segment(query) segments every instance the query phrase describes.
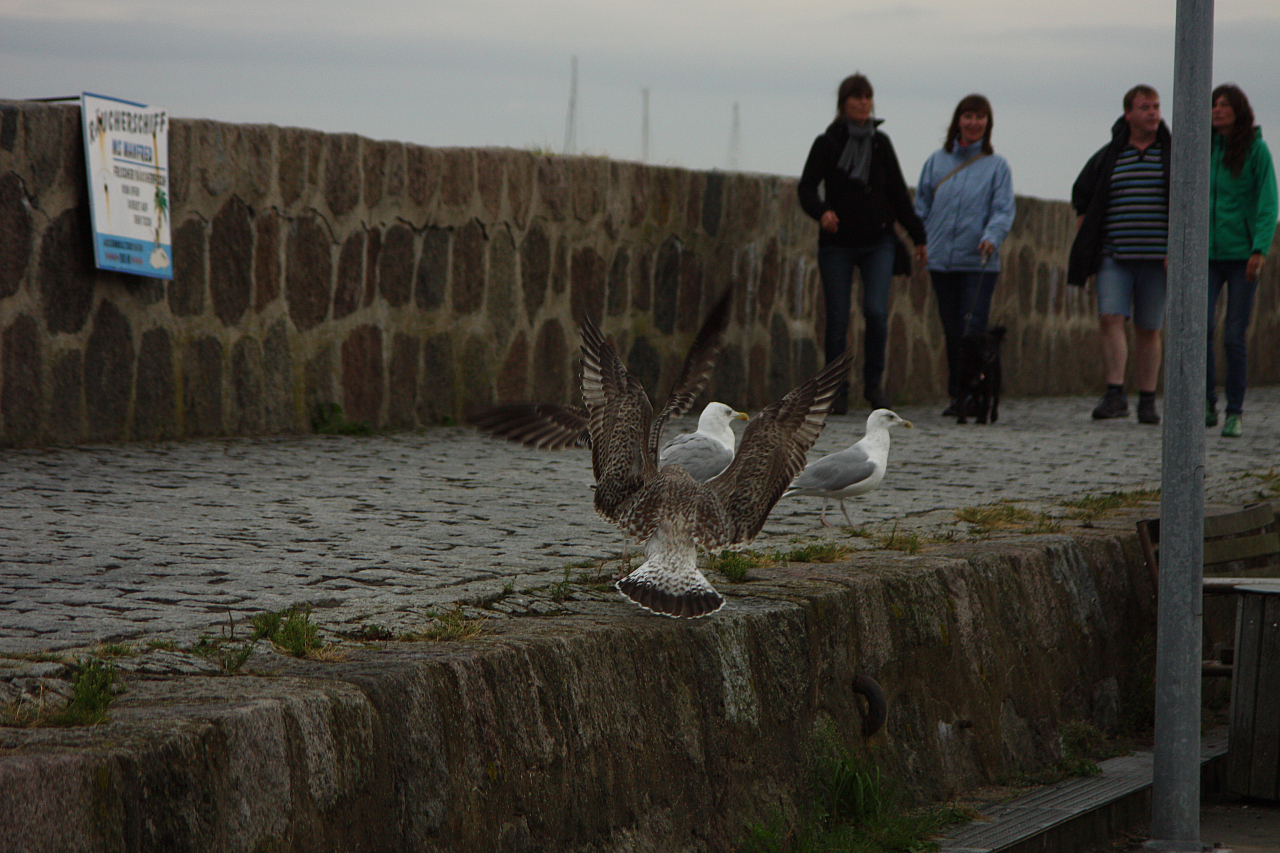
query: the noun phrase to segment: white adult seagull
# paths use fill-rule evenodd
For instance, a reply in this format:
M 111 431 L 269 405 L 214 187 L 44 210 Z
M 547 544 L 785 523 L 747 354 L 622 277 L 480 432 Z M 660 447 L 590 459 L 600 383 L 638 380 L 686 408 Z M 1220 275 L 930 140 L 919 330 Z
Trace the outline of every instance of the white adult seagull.
M 699 418 L 696 431 L 675 436 L 663 446 L 659 454 L 658 468 L 664 468 L 672 464 L 682 465 L 697 482 L 705 482 L 721 473 L 733 461 L 736 444 L 736 436 L 731 426 L 731 420 L 749 420 L 748 415 L 719 402 L 711 402 L 704 409 Z
M 820 497 L 824 499 L 819 521 L 825 526 L 831 526 L 825 519 L 825 513 L 829 500 L 836 499 L 850 526 L 854 526 L 844 504 L 845 498 L 863 495 L 878 486 L 885 476 L 890 445 L 889 427 L 899 425 L 909 428 L 913 425 L 890 410 L 882 408 L 874 411 L 868 416 L 864 438 L 844 450 L 824 456 L 807 465 L 782 497 L 795 495 Z

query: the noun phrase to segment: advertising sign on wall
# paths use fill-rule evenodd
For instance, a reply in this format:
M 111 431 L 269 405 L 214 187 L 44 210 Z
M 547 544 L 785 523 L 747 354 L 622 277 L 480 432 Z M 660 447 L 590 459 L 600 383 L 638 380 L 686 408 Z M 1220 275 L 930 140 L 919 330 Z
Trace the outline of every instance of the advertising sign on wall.
M 156 278 L 173 279 L 169 208 L 168 117 L 165 110 L 118 99 L 82 93 L 82 113 L 96 262 L 98 268 L 132 273 Z

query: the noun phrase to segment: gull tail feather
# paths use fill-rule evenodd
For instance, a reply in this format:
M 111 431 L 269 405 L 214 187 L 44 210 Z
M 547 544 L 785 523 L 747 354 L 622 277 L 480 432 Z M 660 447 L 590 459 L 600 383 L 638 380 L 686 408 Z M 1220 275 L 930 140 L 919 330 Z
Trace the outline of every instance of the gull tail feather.
M 662 568 L 643 565 L 617 582 L 615 586 L 623 595 L 641 607 L 661 615 L 692 618 L 708 615 L 724 607 L 724 599 L 699 571 L 675 573 Z

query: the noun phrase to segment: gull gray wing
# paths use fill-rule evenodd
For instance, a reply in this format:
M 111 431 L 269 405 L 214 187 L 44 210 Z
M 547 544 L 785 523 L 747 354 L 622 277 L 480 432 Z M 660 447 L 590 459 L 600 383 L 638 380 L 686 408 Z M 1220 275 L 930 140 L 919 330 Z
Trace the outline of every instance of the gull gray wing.
M 733 451 L 714 439 L 698 433 L 686 433 L 675 437 L 665 445 L 659 457 L 659 468 L 674 464 L 682 466 L 697 482 L 705 482 L 720 473 L 732 462 L 734 455 Z
M 877 469 L 876 463 L 860 448 L 856 446 L 825 456 L 808 465 L 792 484 L 792 488 L 831 491 L 841 490 L 872 477 Z

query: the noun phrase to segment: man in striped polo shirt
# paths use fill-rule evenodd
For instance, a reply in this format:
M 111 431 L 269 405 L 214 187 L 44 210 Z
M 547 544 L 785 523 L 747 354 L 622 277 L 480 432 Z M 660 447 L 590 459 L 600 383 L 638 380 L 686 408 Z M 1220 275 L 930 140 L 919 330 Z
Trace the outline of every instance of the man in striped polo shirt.
M 1092 414 L 1095 420 L 1129 416 L 1124 382 L 1128 352 L 1125 324 L 1132 311 L 1135 335 L 1135 379 L 1139 392 L 1138 421 L 1147 425 L 1161 422 L 1154 399 L 1161 361 L 1161 336 L 1165 299 L 1171 133 L 1161 118 L 1158 93 L 1151 87 L 1140 85 L 1127 92 L 1123 99 L 1124 115 L 1112 126 L 1113 140 L 1092 156 L 1073 185 L 1072 202 L 1078 214 L 1079 229 L 1070 252 L 1067 283 L 1083 286 L 1088 277 L 1096 274 L 1101 349 L 1107 390 Z

